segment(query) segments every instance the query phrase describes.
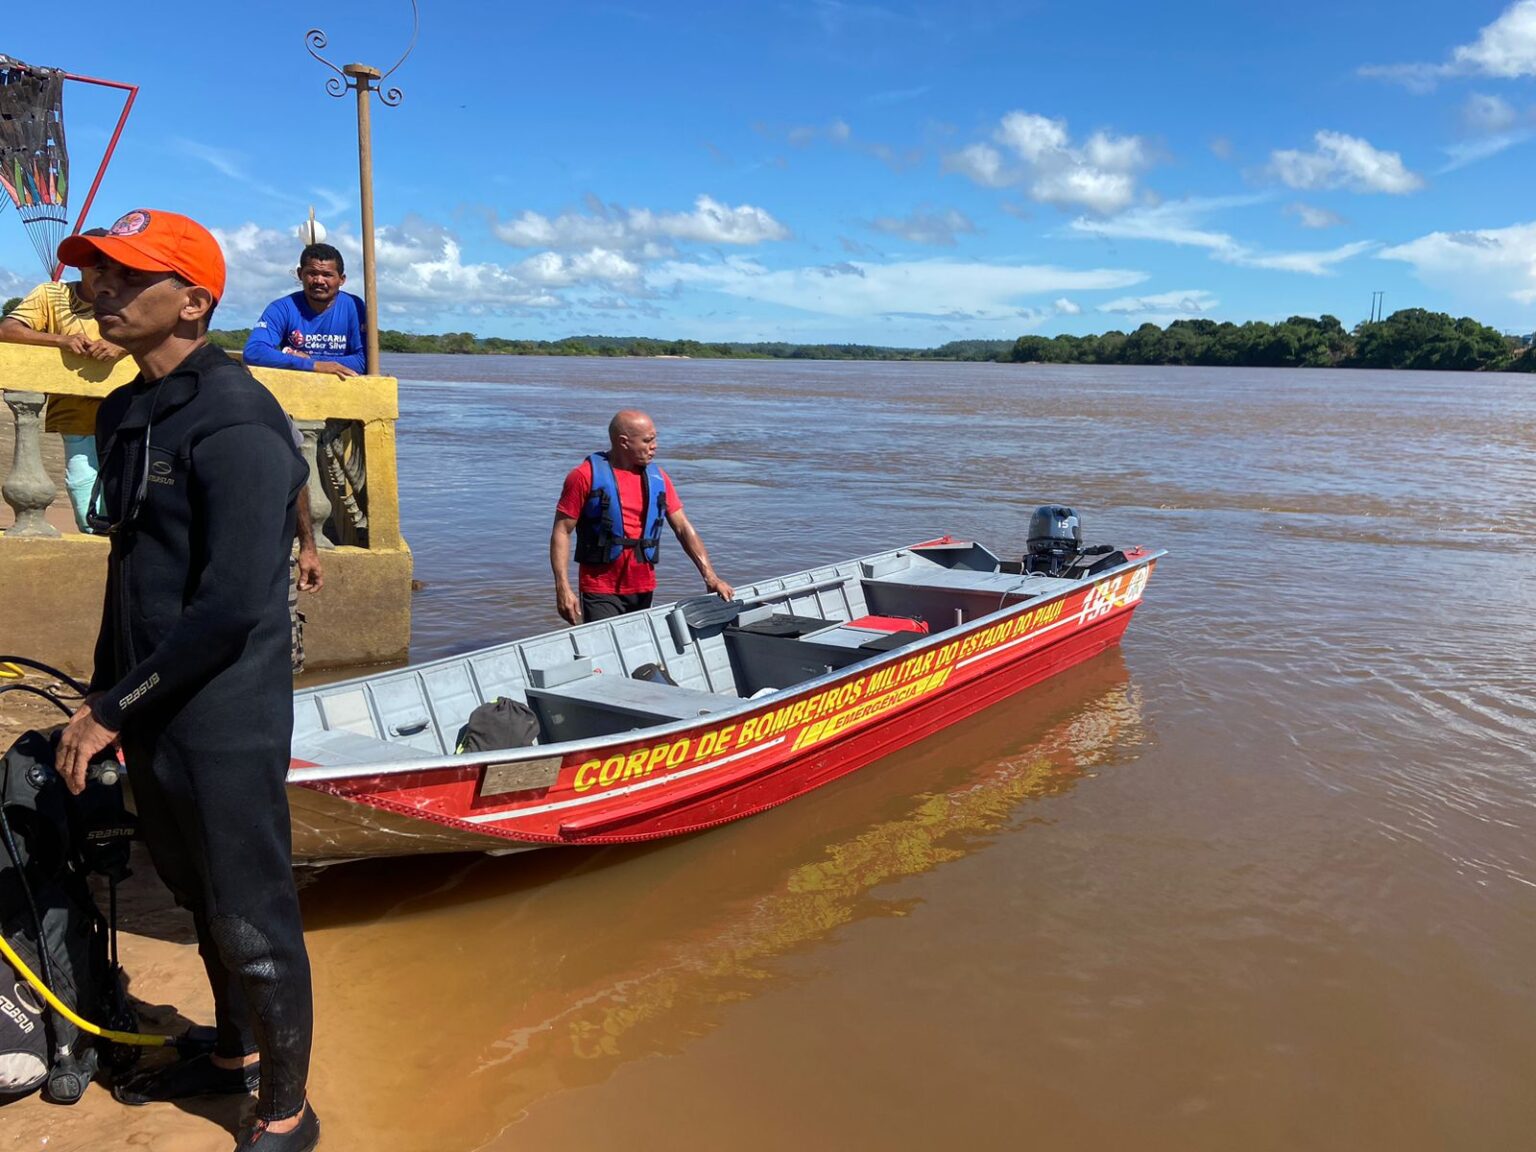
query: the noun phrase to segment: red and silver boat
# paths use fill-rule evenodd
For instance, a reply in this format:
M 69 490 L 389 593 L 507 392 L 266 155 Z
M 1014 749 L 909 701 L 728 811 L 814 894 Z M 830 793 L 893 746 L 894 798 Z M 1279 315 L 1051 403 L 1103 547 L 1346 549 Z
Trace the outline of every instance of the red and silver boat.
M 1081 551 L 1041 572 L 1030 562 L 1005 562 L 979 544 L 945 537 L 751 585 L 730 604 L 708 597 L 553 632 L 459 656 L 297 692 L 290 786 L 295 860 L 304 863 L 444 851 L 511 852 L 546 846 L 640 841 L 700 830 L 771 808 L 923 739 L 1119 642 L 1161 552 L 1138 548 Z M 473 709 L 500 696 L 526 704 L 538 719 L 538 744 L 500 751 L 455 753 L 458 735 Z

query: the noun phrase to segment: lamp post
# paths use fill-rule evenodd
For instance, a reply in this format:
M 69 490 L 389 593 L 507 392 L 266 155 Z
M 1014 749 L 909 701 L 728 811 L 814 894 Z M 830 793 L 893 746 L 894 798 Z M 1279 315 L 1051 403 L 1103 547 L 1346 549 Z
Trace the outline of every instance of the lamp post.
M 355 91 L 357 99 L 360 195 L 365 301 L 367 316 L 367 374 L 379 374 L 379 337 L 373 201 L 370 107 L 370 96 L 375 93 L 389 107 L 399 106 L 404 94 L 398 87 L 383 88 L 381 83 L 402 64 L 414 47 L 419 31 L 419 10 L 416 0 L 410 0 L 413 11 L 413 33 L 407 49 L 391 68 L 383 72 L 370 65 L 355 63 L 338 68 L 319 53 L 328 43 L 325 33 L 319 28 L 311 28 L 304 37 L 309 55 L 337 74 L 326 79 L 326 91 L 335 98 L 343 97 L 348 90 Z

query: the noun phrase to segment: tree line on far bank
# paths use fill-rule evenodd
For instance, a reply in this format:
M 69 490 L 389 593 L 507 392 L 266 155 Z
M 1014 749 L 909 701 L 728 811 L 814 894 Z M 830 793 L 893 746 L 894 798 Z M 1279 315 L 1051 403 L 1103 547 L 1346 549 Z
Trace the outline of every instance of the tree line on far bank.
M 1295 315 L 1281 323 L 1249 322 L 1241 325 L 1204 319 L 1176 320 L 1164 328 L 1148 323 L 1129 333 L 1114 331 L 1095 336 L 1019 337 L 1006 359 L 1016 362 L 1213 366 L 1374 368 L 1378 369 L 1488 371 L 1536 371 L 1536 349 L 1529 340 L 1507 337 L 1471 318 L 1414 308 L 1401 310 L 1377 322 L 1361 322 L 1350 332 L 1331 314 L 1315 319 Z
M 384 329 L 380 331 L 380 351 L 400 353 L 529 355 L 538 356 L 679 357 L 708 359 L 921 360 L 1008 360 L 1013 340 L 978 340 L 953 342 L 934 349 L 897 348 L 858 344 L 793 344 L 785 342 L 703 342 L 689 339 L 665 340 L 645 337 L 575 336 L 552 341 L 476 336 L 472 333 L 416 334 Z M 241 350 L 249 335 L 249 329 L 210 332 L 210 340 L 226 349 Z
M 1115 330 L 1095 335 L 1022 336 L 1015 340 L 961 340 L 926 349 L 853 344 L 796 344 L 785 342 L 708 342 L 637 337 L 575 336 L 552 341 L 478 337 L 471 333 L 416 334 L 386 329 L 379 332 L 382 351 L 403 353 L 840 360 L 925 360 L 1079 364 L 1276 367 L 1309 367 L 1536 372 L 1536 347 L 1530 339 L 1510 338 L 1473 319 L 1413 307 L 1347 330 L 1336 317 L 1293 317 L 1276 324 L 1259 321 L 1237 324 L 1206 319 L 1180 319 L 1162 327 L 1147 322 L 1129 333 Z M 249 336 L 249 329 L 212 331 L 209 338 L 220 347 L 240 351 Z M 9 312 L 21 298 L 6 300 L 0 315 Z

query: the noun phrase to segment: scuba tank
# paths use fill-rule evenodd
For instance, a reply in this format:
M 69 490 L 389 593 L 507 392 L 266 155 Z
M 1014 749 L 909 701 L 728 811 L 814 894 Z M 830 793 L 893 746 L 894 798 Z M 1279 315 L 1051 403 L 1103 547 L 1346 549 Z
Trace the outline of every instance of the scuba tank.
M 0 933 L 8 946 L 60 1001 L 124 1033 L 136 1028 L 116 959 L 115 922 L 116 884 L 126 877 L 133 823 L 124 806 L 115 760 L 107 753 L 93 763 L 85 791 L 72 797 L 53 767 L 60 730 L 23 733 L 0 761 Z M 43 1088 L 48 1099 L 65 1104 L 77 1101 L 102 1064 L 121 1072 L 133 1063 L 137 1050 L 91 1036 L 49 1005 L 13 965 L 0 960 L 0 1101 Z M 88 877 L 93 873 L 108 879 L 112 917 L 103 916 L 93 896 Z

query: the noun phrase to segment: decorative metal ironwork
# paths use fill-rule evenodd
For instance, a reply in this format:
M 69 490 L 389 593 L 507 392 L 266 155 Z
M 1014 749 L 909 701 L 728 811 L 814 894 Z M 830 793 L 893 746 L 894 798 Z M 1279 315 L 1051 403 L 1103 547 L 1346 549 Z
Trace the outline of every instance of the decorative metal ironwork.
M 381 84 L 401 66 L 414 48 L 419 32 L 419 9 L 417 0 L 410 0 L 414 19 L 412 36 L 404 54 L 384 73 L 369 64 L 353 63 L 339 68 L 320 53 L 329 44 L 326 35 L 320 28 L 311 28 L 305 35 L 305 46 L 311 56 L 335 74 L 326 79 L 325 89 L 332 97 L 340 97 L 351 91 L 356 93 L 359 147 L 359 179 L 366 314 L 367 375 L 378 375 L 380 360 L 372 180 L 370 95 L 375 93 L 386 106 L 395 107 L 401 103 L 404 93 L 397 87 L 382 88 Z
M 419 35 L 419 9 L 417 0 L 411 0 L 413 15 L 413 32 L 405 52 L 388 70 L 376 76 L 345 71 L 326 59 L 320 51 L 328 47 L 328 38 L 321 28 L 311 28 L 304 36 L 306 49 L 312 57 L 336 74 L 325 79 L 325 89 L 329 95 L 339 98 L 360 87 L 376 93 L 385 106 L 397 107 L 403 99 L 403 91 L 397 87 L 382 88 L 382 82 L 401 66 L 413 50 Z
M 312 27 L 305 35 L 306 49 L 313 58 L 326 67 L 335 72 L 335 76 L 327 78 L 325 86 L 327 91 L 331 96 L 339 98 L 346 93 L 348 86 L 345 76 L 342 71 L 320 54 L 320 50 L 328 47 L 328 40 L 322 29 Z

